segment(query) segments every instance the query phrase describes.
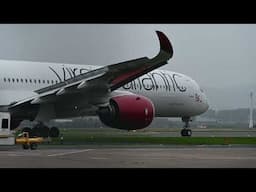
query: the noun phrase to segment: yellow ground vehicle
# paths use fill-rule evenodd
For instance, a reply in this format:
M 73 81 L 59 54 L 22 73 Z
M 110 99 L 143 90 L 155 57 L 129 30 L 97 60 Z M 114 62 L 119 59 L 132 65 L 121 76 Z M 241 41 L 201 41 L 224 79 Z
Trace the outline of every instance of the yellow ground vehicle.
M 18 144 L 22 144 L 23 149 L 30 149 L 28 148 L 32 149 L 30 150 L 37 149 L 38 143 L 42 143 L 43 142 L 43 138 L 41 137 L 34 137 L 30 138 L 28 132 L 24 132 L 22 133 L 15 139 L 15 143 Z

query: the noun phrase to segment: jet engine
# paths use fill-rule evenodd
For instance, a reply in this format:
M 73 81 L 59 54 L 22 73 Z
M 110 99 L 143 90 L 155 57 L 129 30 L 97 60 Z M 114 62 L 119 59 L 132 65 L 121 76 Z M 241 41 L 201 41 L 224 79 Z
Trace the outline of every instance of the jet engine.
M 123 129 L 128 130 L 132 130 L 141 129 L 147 127 L 152 121 L 154 117 L 155 111 L 153 103 L 147 98 L 139 95 L 121 95 L 123 96 L 118 96 L 111 98 L 108 106 L 106 107 L 100 107 L 98 111 L 98 114 L 101 121 L 106 125 L 113 128 Z

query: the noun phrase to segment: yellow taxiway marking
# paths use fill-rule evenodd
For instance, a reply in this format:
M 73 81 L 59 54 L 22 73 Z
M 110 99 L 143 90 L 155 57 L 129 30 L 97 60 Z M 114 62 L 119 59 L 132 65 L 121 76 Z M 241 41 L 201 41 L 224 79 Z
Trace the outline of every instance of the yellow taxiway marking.
M 86 149 L 84 150 L 80 150 L 68 152 L 61 153 L 57 153 L 48 155 L 46 155 L 50 157 L 55 156 L 60 156 L 72 154 L 84 152 L 93 150 L 95 149 Z

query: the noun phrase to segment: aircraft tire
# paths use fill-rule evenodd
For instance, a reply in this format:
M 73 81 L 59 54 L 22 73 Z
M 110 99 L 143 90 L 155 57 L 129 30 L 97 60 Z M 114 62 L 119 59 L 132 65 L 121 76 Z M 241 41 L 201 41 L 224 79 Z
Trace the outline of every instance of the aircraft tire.
M 181 132 L 181 136 L 186 136 L 190 137 L 192 134 L 192 130 L 190 129 L 182 129 Z
M 192 130 L 191 129 L 187 129 L 187 136 L 190 136 L 188 137 L 192 136 Z

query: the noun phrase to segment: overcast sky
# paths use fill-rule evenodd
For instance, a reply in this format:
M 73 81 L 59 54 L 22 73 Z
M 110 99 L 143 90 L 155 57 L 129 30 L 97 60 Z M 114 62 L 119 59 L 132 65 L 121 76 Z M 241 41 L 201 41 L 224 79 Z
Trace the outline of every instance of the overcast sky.
M 161 69 L 166 69 L 186 74 L 196 80 L 205 91 L 209 99 L 210 108 L 219 110 L 223 109 L 248 108 L 249 104 L 249 93 L 252 89 L 255 99 L 256 91 L 256 24 L 0 24 L 0 59 L 8 59 L 38 61 L 100 65 L 106 65 L 146 56 L 153 57 L 158 53 L 159 45 L 155 30 L 163 31 L 167 35 L 171 41 L 174 49 L 174 57 Z

